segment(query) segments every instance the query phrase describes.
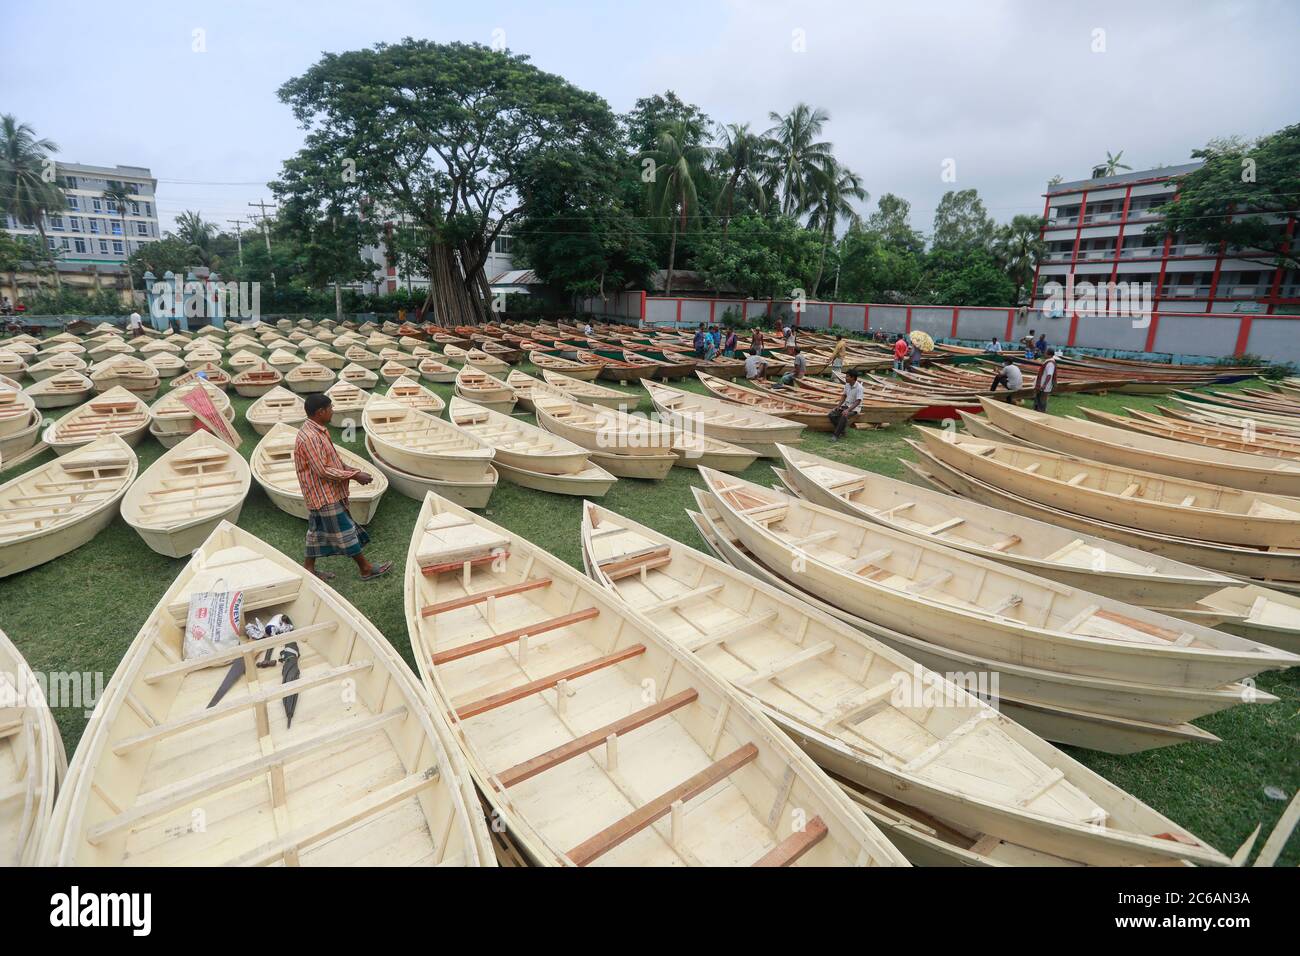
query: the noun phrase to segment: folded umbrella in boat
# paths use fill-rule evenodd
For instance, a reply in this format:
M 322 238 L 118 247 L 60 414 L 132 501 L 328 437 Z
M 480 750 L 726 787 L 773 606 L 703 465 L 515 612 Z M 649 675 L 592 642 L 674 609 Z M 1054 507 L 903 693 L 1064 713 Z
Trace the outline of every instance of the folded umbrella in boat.
M 297 643 L 290 643 L 282 646 L 279 658 L 282 672 L 282 683 L 287 684 L 298 679 L 300 675 L 299 660 L 300 653 Z M 283 701 L 286 718 L 286 727 L 291 727 L 293 717 L 296 710 L 298 695 L 294 693 L 285 697 Z
M 225 418 L 216 408 L 205 388 L 194 388 L 179 397 L 182 402 L 193 411 L 196 419 L 201 426 L 233 447 L 238 448 L 243 440 L 229 424 Z M 206 381 L 206 376 L 201 373 L 199 377 Z

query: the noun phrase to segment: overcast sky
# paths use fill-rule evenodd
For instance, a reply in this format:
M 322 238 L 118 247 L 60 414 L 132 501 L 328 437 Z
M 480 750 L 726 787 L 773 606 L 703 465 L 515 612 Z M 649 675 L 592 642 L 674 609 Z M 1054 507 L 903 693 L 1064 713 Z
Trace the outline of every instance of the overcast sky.
M 929 233 L 935 205 L 945 189 L 975 187 L 999 222 L 1021 212 L 1040 213 L 1045 182 L 1055 174 L 1077 180 L 1115 149 L 1136 169 L 1187 161 L 1190 151 L 1216 135 L 1256 136 L 1298 122 L 1300 4 L 1290 0 L 1091 2 L 948 0 L 944 2 L 766 2 L 762 0 L 689 0 L 502 3 L 359 0 L 92 3 L 0 1 L 6 36 L 0 64 L 0 112 L 11 112 L 59 144 L 62 161 L 148 166 L 159 180 L 158 202 L 165 229 L 180 211 L 193 208 L 218 223 L 250 213 L 246 202 L 271 198 L 265 184 L 301 143 L 301 131 L 275 91 L 322 54 L 414 37 L 489 43 L 502 34 L 509 49 L 605 98 L 616 112 L 629 110 L 636 98 L 671 89 L 718 121 L 769 126 L 767 115 L 803 101 L 830 111 L 826 135 L 841 162 L 860 173 L 872 198 L 891 191 L 912 201 L 914 225 Z M 946 159 L 955 160 L 956 183 L 940 179 Z

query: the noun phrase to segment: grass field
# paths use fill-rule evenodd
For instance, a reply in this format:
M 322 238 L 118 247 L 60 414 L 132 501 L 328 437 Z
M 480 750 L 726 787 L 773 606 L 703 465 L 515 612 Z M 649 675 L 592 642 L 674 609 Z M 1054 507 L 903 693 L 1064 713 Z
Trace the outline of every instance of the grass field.
M 1196 721 L 1199 726 L 1223 738 L 1219 745 L 1187 744 L 1125 757 L 1071 749 L 1071 755 L 1230 855 L 1260 822 L 1266 836 L 1286 805 L 1265 795 L 1265 788 L 1276 788 L 1289 797 L 1300 785 L 1300 668 L 1260 676 L 1258 686 L 1280 698 L 1276 704 L 1237 707 Z M 147 615 L 183 565 L 152 552 L 120 518 L 86 546 L 56 560 L 0 582 L 0 624 L 37 672 L 102 672 L 106 684 Z M 394 560 L 394 572 L 376 582 L 362 583 L 347 558 L 325 559 L 321 567 L 339 572 L 333 585 L 371 620 L 413 666 L 403 610 L 401 570 L 418 503 L 390 489 L 370 526 L 370 558 Z M 579 499 L 526 490 L 502 481 L 485 514 L 580 569 Z M 695 470 L 675 468 L 664 482 L 620 480 L 601 503 L 694 547 L 702 547 L 685 511 L 694 504 L 688 486 L 700 483 Z M 810 451 L 896 477 L 906 477 L 898 459 L 913 457 L 903 440 L 915 431 L 911 425 L 876 431 L 857 431 L 836 445 L 823 434 L 808 433 L 803 446 Z M 238 524 L 289 555 L 301 555 L 305 523 L 278 510 L 254 483 Z M 1126 407 L 1151 409 L 1157 401 L 1133 396 L 1069 396 L 1053 400 L 1052 412 L 1068 413 L 1081 405 L 1118 412 Z M 88 714 L 78 707 L 54 711 L 70 756 L 82 734 Z M 260 438 L 244 421 L 243 412 L 251 401 L 232 395 L 246 456 Z M 141 472 L 164 452 L 163 447 L 147 435 L 138 449 Z M 768 462 L 761 460 L 742 476 L 766 485 L 776 481 Z M 1279 864 L 1300 864 L 1300 836 L 1295 836 Z M 49 452 L 3 479 L 51 459 Z M 353 452 L 366 455 L 359 429 Z M 450 398 L 451 385 L 432 385 L 445 398 Z M 525 363 L 521 369 L 535 376 L 538 371 Z M 641 411 L 652 409 L 642 396 Z

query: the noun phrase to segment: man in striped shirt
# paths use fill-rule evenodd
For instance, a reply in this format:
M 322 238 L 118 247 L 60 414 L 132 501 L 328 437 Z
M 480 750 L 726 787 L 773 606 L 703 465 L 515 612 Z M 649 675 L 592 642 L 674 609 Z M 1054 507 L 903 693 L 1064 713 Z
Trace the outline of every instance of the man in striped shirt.
M 364 471 L 346 467 L 333 444 L 327 427 L 332 417 L 332 402 L 325 393 L 311 393 L 305 400 L 307 419 L 298 431 L 293 456 L 296 472 L 308 511 L 305 568 L 323 580 L 331 580 L 336 576 L 333 572 L 319 571 L 315 567 L 317 558 L 343 554 L 354 559 L 364 580 L 371 580 L 391 571 L 392 561 L 373 566 L 362 552 L 369 540 L 367 531 L 355 523 L 347 509 L 350 481 L 367 486 L 374 478 Z

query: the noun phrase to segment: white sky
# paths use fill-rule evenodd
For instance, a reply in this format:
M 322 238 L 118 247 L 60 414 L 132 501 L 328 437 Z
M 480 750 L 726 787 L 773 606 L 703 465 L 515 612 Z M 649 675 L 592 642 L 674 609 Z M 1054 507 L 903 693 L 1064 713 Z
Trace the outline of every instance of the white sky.
M 1054 174 L 1081 179 L 1110 149 L 1135 168 L 1184 162 L 1192 149 L 1221 134 L 1254 136 L 1298 122 L 1300 2 L 1272 2 L 987 0 L 777 3 L 760 0 L 511 3 L 356 0 L 102 3 L 0 1 L 5 38 L 0 64 L 0 112 L 12 112 L 60 145 L 63 161 L 149 166 L 157 178 L 164 229 L 185 208 L 220 222 L 250 213 L 246 202 L 271 197 L 264 185 L 301 143 L 301 132 L 275 90 L 326 52 L 353 49 L 406 36 L 490 43 L 501 29 L 508 47 L 626 111 L 638 97 L 672 89 L 719 121 L 768 127 L 767 113 L 804 101 L 830 111 L 826 136 L 841 161 L 861 174 L 872 199 L 890 191 L 912 201 L 914 225 L 928 233 L 937 200 L 946 189 L 976 187 L 999 222 L 1019 212 L 1040 213 L 1044 183 Z M 957 182 L 942 182 L 941 165 L 949 157 L 956 162 Z M 206 52 L 194 52 L 194 30 L 203 30 Z M 1105 52 L 1093 52 L 1095 30 L 1104 30 Z M 796 29 L 804 32 L 805 52 L 793 50 Z

